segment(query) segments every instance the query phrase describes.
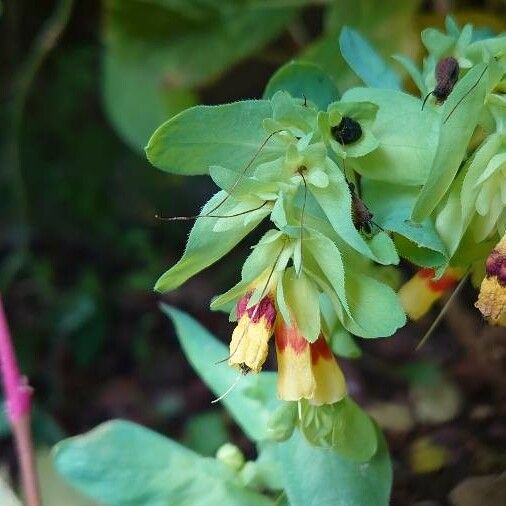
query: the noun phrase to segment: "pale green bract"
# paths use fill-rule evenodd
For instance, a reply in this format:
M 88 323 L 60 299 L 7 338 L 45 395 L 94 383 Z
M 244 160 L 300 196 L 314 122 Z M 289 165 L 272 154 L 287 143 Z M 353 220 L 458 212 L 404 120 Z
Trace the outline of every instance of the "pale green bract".
M 282 234 L 269 247 L 270 261 L 261 263 L 230 291 L 213 301 L 212 307 L 226 306 L 230 311 L 231 304 L 245 294 L 257 278 L 271 271 L 270 278 L 274 285 L 282 285 L 275 291 L 281 315 L 288 321 L 294 320 L 308 341 L 314 342 L 320 333 L 319 288 L 305 274 L 304 249 L 311 250 L 310 241 L 316 232 L 304 232 L 306 216 L 312 215 L 326 221 L 344 243 L 366 257 L 382 264 L 396 264 L 399 260 L 394 243 L 387 234 L 377 229 L 369 238 L 358 230 L 355 222 L 352 195 L 343 171 L 344 160 L 359 159 L 376 150 L 381 141 L 372 130 L 380 106 L 365 100 L 335 102 L 328 105 L 327 110 L 318 112 L 310 96 L 302 100 L 294 98 L 284 91 L 276 91 L 270 101 L 239 102 L 225 106 L 193 108 L 175 117 L 156 131 L 147 148 L 148 157 L 160 168 L 191 174 L 206 166 L 213 180 L 222 190 L 205 205 L 191 232 L 187 246 L 181 260 L 161 277 L 156 286 L 158 291 L 167 291 L 177 288 L 190 277 L 220 259 L 268 215 Z M 392 306 L 393 299 L 386 297 L 389 313 L 396 316 L 383 324 L 367 320 L 366 314 L 357 307 L 366 299 L 358 298 L 354 308 L 349 307 L 347 290 L 357 293 L 351 282 L 345 283 L 343 273 L 339 284 L 332 278 L 329 285 L 347 314 L 348 322 L 341 321 L 346 328 L 351 327 L 362 337 L 377 337 L 392 334 L 405 320 L 401 306 Z M 362 131 L 360 138 L 350 145 L 339 144 L 332 136 L 331 129 L 340 123 L 345 116 L 360 123 Z M 332 263 L 342 247 L 332 239 L 321 236 L 317 257 L 321 260 L 326 251 L 327 264 Z M 249 304 L 254 305 L 265 293 L 265 288 L 253 286 Z M 294 267 L 293 274 L 280 276 L 291 259 Z M 248 139 L 255 139 L 257 147 L 249 161 L 245 158 L 254 143 Z M 220 122 L 228 123 L 222 138 L 219 133 Z M 198 126 L 192 133 L 189 125 L 194 125 L 198 117 Z M 231 164 L 239 156 L 241 164 Z M 361 316 L 357 322 L 352 311 Z M 360 279 L 360 273 L 355 273 L 353 279 Z M 227 160 L 226 152 L 235 155 Z M 204 159 L 204 152 L 209 152 L 208 160 Z M 305 300 L 313 302 L 306 307 Z

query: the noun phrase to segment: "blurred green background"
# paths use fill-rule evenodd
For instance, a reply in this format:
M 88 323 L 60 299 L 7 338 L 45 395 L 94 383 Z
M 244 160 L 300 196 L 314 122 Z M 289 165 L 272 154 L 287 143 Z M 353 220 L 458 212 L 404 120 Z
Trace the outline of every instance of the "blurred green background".
M 160 222 L 154 215 L 193 215 L 215 190 L 207 177 L 180 178 L 157 171 L 146 162 L 142 149 L 155 128 L 174 113 L 196 103 L 213 104 L 260 96 L 271 73 L 295 56 L 316 62 L 331 72 L 341 90 L 357 82 L 338 53 L 338 32 L 345 23 L 362 31 L 385 57 L 399 51 L 421 59 L 419 32 L 424 26 L 442 26 L 444 15 L 453 9 L 459 20 L 497 31 L 505 30 L 506 5 L 503 1 L 327 0 L 171 0 L 38 1 L 3 1 L 0 20 L 2 81 L 0 138 L 0 288 L 22 366 L 36 392 L 35 434 L 38 444 L 52 444 L 66 435 L 82 432 L 107 419 L 121 416 L 155 428 L 207 455 L 231 438 L 249 453 L 249 445 L 220 408 L 209 405 L 212 397 L 182 356 L 170 325 L 158 310 L 158 302 L 163 299 L 186 310 L 226 341 L 232 328 L 225 317 L 208 312 L 209 299 L 235 282 L 245 252 L 256 236 L 219 264 L 164 298 L 151 292 L 156 278 L 181 255 L 190 224 Z M 407 406 L 413 381 L 439 380 L 442 367 L 455 376 L 455 361 L 470 354 L 466 342 L 458 344 L 451 338 L 452 326 L 440 328 L 437 339 L 418 357 L 411 352 L 429 318 L 421 327 L 412 326 L 384 343 L 368 344 L 363 361 L 344 363 L 352 393 L 360 402 L 395 401 Z M 427 486 L 426 474 L 399 470 L 393 497 L 400 501 L 437 497 L 472 470 L 461 449 L 435 470 L 450 469 L 440 482 Z M 399 467 L 411 458 L 407 449 L 428 431 L 411 426 L 391 435 L 390 442 Z M 495 379 L 490 379 L 470 393 L 459 393 L 459 403 L 496 405 Z M 0 420 L 0 465 L 13 466 L 13 453 L 5 423 Z M 450 439 L 448 455 L 475 429 L 466 421 Z M 506 430 L 503 412 L 492 435 L 477 436 L 479 447 L 494 446 L 494 438 Z M 404 376 L 385 375 L 385 367 L 412 364 Z M 500 456 L 488 453 L 481 470 L 495 471 Z M 463 415 L 461 408 L 447 420 Z M 474 376 L 467 370 L 463 379 Z

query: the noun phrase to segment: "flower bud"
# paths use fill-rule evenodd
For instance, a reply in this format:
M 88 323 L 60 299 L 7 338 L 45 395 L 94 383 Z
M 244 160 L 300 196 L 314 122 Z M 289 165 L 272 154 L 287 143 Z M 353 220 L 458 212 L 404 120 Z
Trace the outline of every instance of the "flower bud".
M 240 449 L 236 446 L 230 443 L 226 443 L 217 450 L 216 457 L 217 459 L 225 464 L 230 468 L 235 471 L 239 471 L 244 465 L 245 460 L 243 454 Z
M 506 233 L 487 258 L 486 263 L 486 275 L 481 284 L 478 300 L 475 305 L 486 318 L 493 324 L 506 324 Z
M 297 405 L 292 402 L 283 402 L 272 414 L 267 423 L 267 429 L 269 438 L 278 442 L 284 441 L 290 438 L 296 425 L 297 417 Z
M 426 314 L 435 302 L 445 293 L 457 283 L 461 276 L 455 269 L 448 268 L 442 277 L 438 279 L 433 279 L 435 275 L 435 270 L 431 268 L 425 268 L 420 270 L 408 281 L 401 287 L 398 293 L 402 305 L 408 316 L 413 320 L 417 320 Z

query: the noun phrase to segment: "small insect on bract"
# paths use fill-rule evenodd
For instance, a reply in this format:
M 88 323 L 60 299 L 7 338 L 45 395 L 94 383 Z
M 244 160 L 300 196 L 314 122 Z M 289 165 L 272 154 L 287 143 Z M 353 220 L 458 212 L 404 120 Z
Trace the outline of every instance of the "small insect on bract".
M 355 227 L 359 232 L 362 231 L 369 235 L 372 231 L 371 224 L 374 224 L 373 219 L 373 214 L 369 210 L 365 204 L 355 192 L 355 185 L 349 181 L 348 184 L 352 200 L 352 220 Z
M 436 103 L 439 104 L 443 103 L 449 96 L 458 80 L 460 68 L 457 59 L 451 56 L 440 59 L 435 68 L 436 87 L 425 96 L 422 106 L 422 110 L 430 95 L 434 95 L 436 98 Z
M 362 134 L 362 129 L 360 125 L 357 121 L 352 118 L 345 116 L 337 126 L 332 127 L 331 132 L 334 139 L 342 145 L 347 145 L 353 143 L 357 141 L 361 138 Z

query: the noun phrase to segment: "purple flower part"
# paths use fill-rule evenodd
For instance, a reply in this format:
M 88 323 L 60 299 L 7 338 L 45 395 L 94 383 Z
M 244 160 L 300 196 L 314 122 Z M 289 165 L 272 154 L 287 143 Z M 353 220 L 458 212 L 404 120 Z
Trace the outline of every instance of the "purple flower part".
M 493 250 L 488 257 L 486 261 L 486 270 L 487 276 L 499 276 L 501 271 L 503 271 L 503 275 L 502 276 L 504 280 L 504 268 L 506 265 L 506 256 L 496 250 Z
M 247 306 L 253 292 L 248 292 L 238 301 L 236 310 L 239 320 L 246 312 L 253 323 L 257 323 L 262 317 L 265 318 L 268 328 L 273 328 L 277 313 L 277 312 L 272 298 L 268 295 L 261 299 L 259 303 L 249 308 Z
M 497 276 L 498 281 L 501 286 L 506 286 L 506 262 L 504 262 L 500 268 L 498 273 Z

